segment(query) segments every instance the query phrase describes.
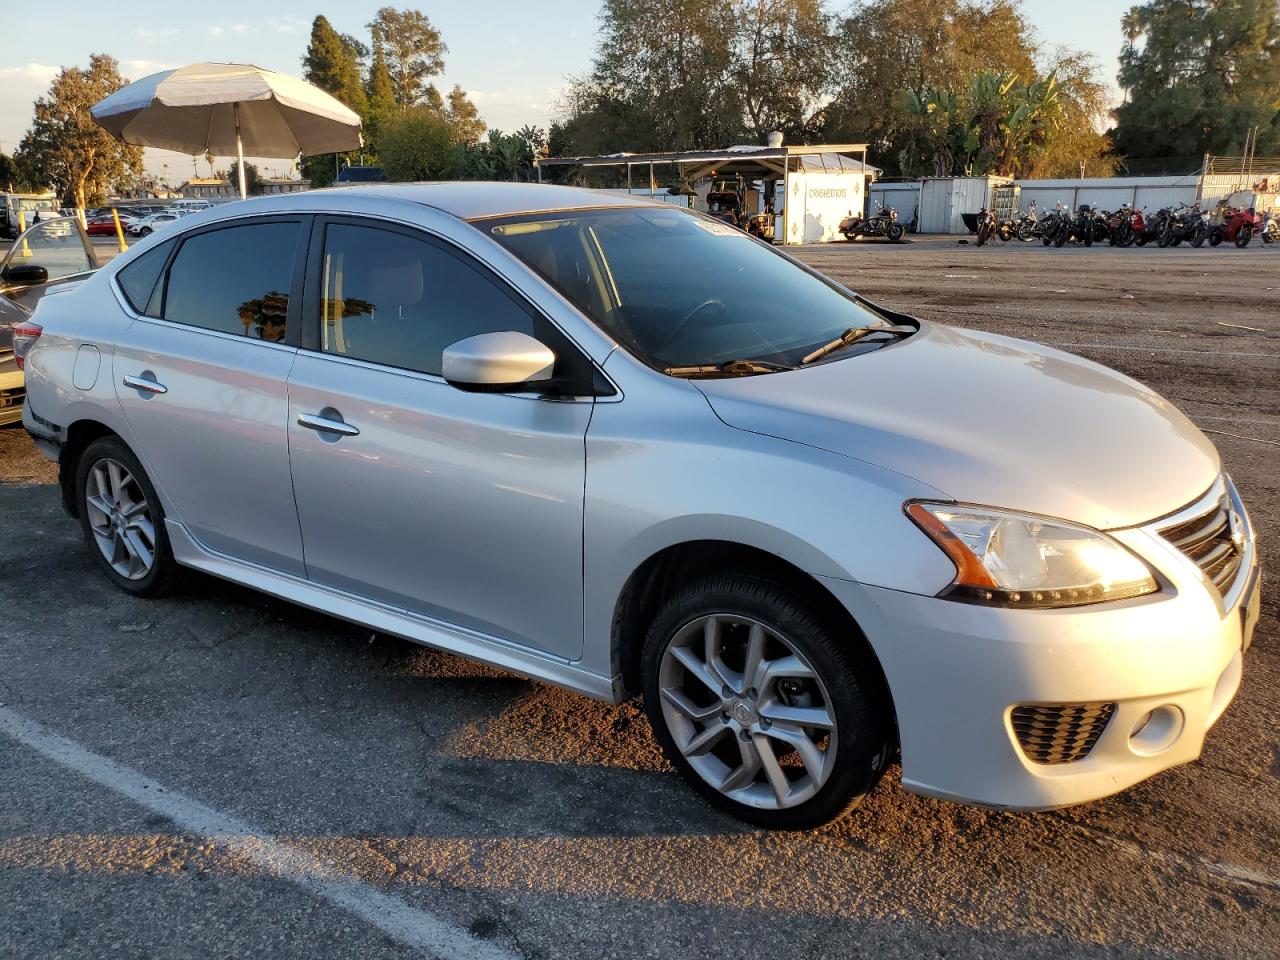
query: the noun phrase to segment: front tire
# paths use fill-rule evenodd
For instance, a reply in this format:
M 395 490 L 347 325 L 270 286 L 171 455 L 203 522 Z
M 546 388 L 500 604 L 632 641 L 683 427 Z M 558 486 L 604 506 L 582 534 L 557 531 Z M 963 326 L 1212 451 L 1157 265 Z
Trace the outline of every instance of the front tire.
M 890 223 L 886 228 L 886 236 L 889 241 L 894 242 L 899 242 L 902 238 L 905 232 L 904 225 L 897 223 Z
M 808 829 L 844 816 L 876 785 L 892 754 L 891 717 L 878 665 L 848 629 L 830 622 L 799 594 L 775 583 L 749 576 L 719 576 L 695 582 L 675 595 L 657 615 L 646 638 L 642 661 L 646 712 L 665 754 L 686 781 L 713 804 L 748 822 L 775 829 Z
M 1253 234 L 1253 230 L 1252 226 L 1245 224 L 1238 229 L 1235 240 L 1235 244 L 1237 248 L 1244 248 L 1248 246 L 1251 240 Z
M 136 457 L 118 437 L 109 436 L 98 439 L 88 446 L 81 456 L 76 468 L 76 494 L 82 530 L 91 553 L 110 581 L 120 589 L 135 596 L 150 597 L 160 596 L 169 591 L 175 580 L 178 568 L 171 551 L 159 498 Z

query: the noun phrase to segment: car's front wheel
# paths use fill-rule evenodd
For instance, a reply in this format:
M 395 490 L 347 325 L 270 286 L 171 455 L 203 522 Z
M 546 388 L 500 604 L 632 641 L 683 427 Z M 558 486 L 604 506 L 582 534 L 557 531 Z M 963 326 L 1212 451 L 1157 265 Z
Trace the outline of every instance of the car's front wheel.
M 745 576 L 714 577 L 692 585 L 673 597 L 656 617 L 647 637 L 643 660 L 646 710 L 666 755 L 685 779 L 709 800 L 744 820 L 770 828 L 805 829 L 834 820 L 851 810 L 877 783 L 891 756 L 892 722 L 878 667 L 848 625 L 836 625 L 798 594 L 773 582 Z
M 76 489 L 82 529 L 90 550 L 110 580 L 121 589 L 137 596 L 160 596 L 171 587 L 177 571 L 164 525 L 164 515 L 155 491 L 137 459 L 123 442 L 115 437 L 104 437 L 91 443 L 81 456 L 76 474 Z

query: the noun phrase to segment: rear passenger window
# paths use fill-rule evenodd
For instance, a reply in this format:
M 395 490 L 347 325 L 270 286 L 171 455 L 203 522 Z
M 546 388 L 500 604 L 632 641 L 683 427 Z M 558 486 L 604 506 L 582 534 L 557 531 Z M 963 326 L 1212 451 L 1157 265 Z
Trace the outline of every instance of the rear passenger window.
M 322 350 L 331 353 L 437 375 L 442 371 L 442 350 L 460 340 L 487 332 L 516 331 L 534 335 L 532 316 L 480 270 L 434 244 L 378 228 L 333 224 L 326 227 L 322 279 Z
M 295 222 L 270 222 L 227 227 L 185 239 L 169 271 L 164 301 L 164 320 L 270 341 L 281 341 L 285 338 L 287 310 L 300 225 Z
M 174 245 L 174 241 L 170 240 L 145 253 L 119 271 L 117 281 L 123 294 L 135 312 L 141 314 L 146 314 L 160 275 Z

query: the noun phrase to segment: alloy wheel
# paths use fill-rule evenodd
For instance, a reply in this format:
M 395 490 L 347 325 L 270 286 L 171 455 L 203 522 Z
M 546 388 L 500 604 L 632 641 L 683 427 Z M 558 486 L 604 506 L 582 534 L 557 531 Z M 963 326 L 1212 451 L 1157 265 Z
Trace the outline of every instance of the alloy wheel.
M 838 742 L 835 715 L 830 696 L 816 671 L 784 635 L 760 622 L 739 615 L 715 614 L 698 618 L 679 629 L 663 653 L 658 679 L 663 717 L 678 749 L 698 776 L 723 795 L 753 808 L 778 810 L 796 806 L 812 798 L 826 782 L 834 768 Z
M 107 562 L 116 573 L 129 580 L 140 580 L 146 577 L 154 566 L 157 547 L 153 512 L 139 483 L 127 467 L 113 459 L 105 458 L 97 461 L 89 470 L 85 487 L 85 501 L 88 522 L 96 544 Z

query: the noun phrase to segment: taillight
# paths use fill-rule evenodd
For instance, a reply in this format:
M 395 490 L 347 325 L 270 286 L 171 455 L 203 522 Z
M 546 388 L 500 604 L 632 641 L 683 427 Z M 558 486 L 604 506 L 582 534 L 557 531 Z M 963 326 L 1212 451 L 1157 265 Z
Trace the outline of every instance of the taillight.
M 13 347 L 17 366 L 19 370 L 23 370 L 25 363 L 25 358 L 36 341 L 42 333 L 42 326 L 28 321 L 17 324 L 12 328 L 13 338 Z

